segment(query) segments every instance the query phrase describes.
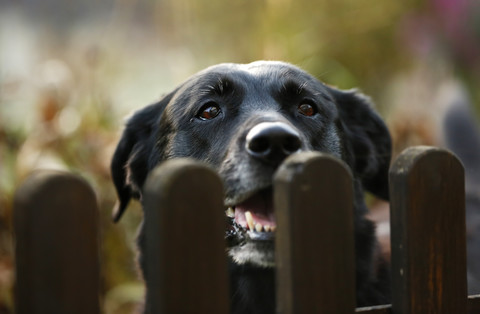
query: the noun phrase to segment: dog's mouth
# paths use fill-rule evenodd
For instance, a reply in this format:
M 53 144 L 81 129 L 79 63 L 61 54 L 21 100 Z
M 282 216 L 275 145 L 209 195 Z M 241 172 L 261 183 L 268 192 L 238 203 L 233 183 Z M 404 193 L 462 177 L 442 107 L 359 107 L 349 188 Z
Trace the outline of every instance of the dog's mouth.
M 271 188 L 267 188 L 256 193 L 247 199 L 236 205 L 228 207 L 226 211 L 228 226 L 226 236 L 229 246 L 240 245 L 246 242 L 253 241 L 273 241 L 276 228 L 276 224 L 273 203 L 273 193 Z

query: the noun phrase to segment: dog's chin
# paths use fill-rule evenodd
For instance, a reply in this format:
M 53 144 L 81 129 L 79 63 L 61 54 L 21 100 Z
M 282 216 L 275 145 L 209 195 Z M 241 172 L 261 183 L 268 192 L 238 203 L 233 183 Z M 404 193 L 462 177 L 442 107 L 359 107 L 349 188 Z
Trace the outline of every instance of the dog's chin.
M 242 245 L 238 245 L 230 248 L 228 252 L 229 257 L 237 264 L 243 265 L 244 264 L 248 264 L 260 267 L 266 268 L 275 266 L 274 241 L 268 240 L 266 241 L 249 241 Z

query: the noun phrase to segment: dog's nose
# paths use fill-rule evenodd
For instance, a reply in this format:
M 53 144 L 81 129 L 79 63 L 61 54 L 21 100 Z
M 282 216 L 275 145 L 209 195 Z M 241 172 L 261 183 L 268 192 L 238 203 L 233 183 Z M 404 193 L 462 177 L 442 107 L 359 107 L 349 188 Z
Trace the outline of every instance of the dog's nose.
M 252 157 L 271 163 L 279 164 L 281 162 L 290 155 L 298 151 L 302 146 L 302 144 L 299 133 L 287 124 L 280 122 L 263 122 L 252 128 L 248 133 L 246 137 L 246 147 L 247 151 Z

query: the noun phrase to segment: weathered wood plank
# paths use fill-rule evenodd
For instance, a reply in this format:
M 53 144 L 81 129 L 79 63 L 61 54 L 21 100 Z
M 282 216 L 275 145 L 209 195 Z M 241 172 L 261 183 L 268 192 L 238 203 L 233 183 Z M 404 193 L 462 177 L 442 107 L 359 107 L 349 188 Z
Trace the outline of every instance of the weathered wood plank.
M 147 271 L 147 313 L 220 313 L 229 313 L 229 295 L 225 246 L 225 217 L 223 203 L 223 190 L 221 181 L 212 170 L 196 162 L 186 159 L 169 160 L 155 170 L 147 181 L 144 194 Z
M 276 174 L 274 198 L 277 223 L 276 242 L 277 288 L 277 313 L 291 314 L 312 313 L 325 313 L 350 314 L 355 312 L 355 290 L 353 218 L 353 188 L 351 175 L 347 167 L 336 159 L 328 155 L 317 153 L 303 153 L 289 157 Z
M 412 314 L 420 314 L 433 313 L 437 314 L 466 313 L 467 309 L 466 257 L 465 230 L 465 206 L 464 173 L 462 165 L 454 155 L 444 150 L 427 147 L 414 147 L 403 152 L 392 166 L 390 173 L 391 190 L 392 262 L 393 313 Z
M 17 191 L 14 200 L 14 219 L 16 263 L 16 313 L 22 314 L 47 313 L 59 314 L 70 313 L 100 313 L 99 286 L 98 215 L 98 209 L 95 195 L 89 184 L 79 177 L 70 174 L 51 171 L 41 171 L 29 177 Z

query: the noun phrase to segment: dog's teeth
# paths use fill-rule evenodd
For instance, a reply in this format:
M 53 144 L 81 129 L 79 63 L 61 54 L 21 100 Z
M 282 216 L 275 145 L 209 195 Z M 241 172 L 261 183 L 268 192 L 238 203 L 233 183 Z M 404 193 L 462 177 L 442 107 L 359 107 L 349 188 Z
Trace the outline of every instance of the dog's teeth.
M 235 216 L 235 212 L 233 208 L 232 207 L 228 207 L 228 209 L 226 211 L 226 215 L 229 217 L 234 218 Z
M 253 231 L 255 226 L 254 225 L 254 221 L 252 215 L 249 211 L 246 211 L 245 214 L 245 216 L 249 229 Z
M 265 232 L 270 232 L 271 230 L 270 226 L 269 225 L 265 225 L 264 228 Z
M 262 232 L 263 226 L 262 224 L 258 223 L 255 225 L 255 230 L 258 232 Z
M 270 232 L 275 232 L 276 228 L 276 226 L 271 226 L 270 230 L 272 231 Z

